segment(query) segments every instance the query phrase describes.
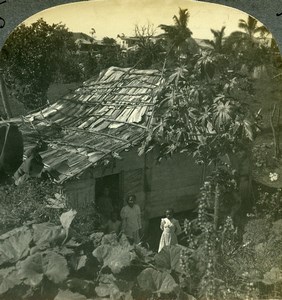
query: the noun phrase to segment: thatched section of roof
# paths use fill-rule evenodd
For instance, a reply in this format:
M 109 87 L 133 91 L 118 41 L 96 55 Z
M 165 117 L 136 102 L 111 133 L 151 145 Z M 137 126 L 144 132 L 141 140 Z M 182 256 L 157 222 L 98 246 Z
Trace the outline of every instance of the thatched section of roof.
M 137 144 L 143 139 L 146 132 L 151 125 L 154 112 L 154 106 L 162 79 L 161 74 L 154 70 L 144 70 L 126 69 L 111 67 L 97 80 L 88 80 L 79 88 L 72 93 L 64 97 L 52 105 L 42 110 L 24 117 L 20 128 L 23 133 L 27 149 L 33 145 L 35 136 L 42 136 L 48 144 L 48 150 L 41 153 L 46 168 L 54 172 L 58 182 L 62 182 L 75 176 L 110 155 L 114 156 L 126 149 Z

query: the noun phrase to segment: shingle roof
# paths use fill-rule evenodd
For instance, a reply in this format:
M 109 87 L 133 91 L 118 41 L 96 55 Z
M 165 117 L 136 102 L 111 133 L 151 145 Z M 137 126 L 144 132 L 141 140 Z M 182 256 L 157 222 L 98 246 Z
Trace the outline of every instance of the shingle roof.
M 111 67 L 97 80 L 91 79 L 85 82 L 82 86 L 53 104 L 42 110 L 25 116 L 20 128 L 24 136 L 26 150 L 34 144 L 34 137 L 39 133 L 48 143 L 48 150 L 41 153 L 46 168 L 55 171 L 57 181 L 62 182 L 81 173 L 89 167 L 97 163 L 110 155 L 114 156 L 126 149 L 139 143 L 142 139 L 147 129 L 151 127 L 154 110 L 154 106 L 162 80 L 160 72 L 155 70 L 140 70 Z

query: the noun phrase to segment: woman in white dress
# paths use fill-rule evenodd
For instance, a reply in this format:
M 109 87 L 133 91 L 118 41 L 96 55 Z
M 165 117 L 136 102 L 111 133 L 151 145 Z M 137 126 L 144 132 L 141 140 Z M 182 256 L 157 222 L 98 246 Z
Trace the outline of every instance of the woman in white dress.
M 181 228 L 178 220 L 174 219 L 173 216 L 173 210 L 169 208 L 166 212 L 166 218 L 162 218 L 161 221 L 160 227 L 163 232 L 160 240 L 158 252 L 160 252 L 164 246 L 168 246 L 178 244 L 177 235 L 181 234 Z

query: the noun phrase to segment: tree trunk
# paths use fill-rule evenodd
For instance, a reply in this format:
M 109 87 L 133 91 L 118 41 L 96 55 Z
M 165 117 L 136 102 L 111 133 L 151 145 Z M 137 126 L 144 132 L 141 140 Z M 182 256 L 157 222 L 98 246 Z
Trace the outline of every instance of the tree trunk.
M 215 190 L 215 194 L 214 211 L 214 230 L 216 231 L 218 227 L 219 219 L 220 202 L 220 192 L 219 185 L 217 182 Z
M 276 135 L 277 149 L 277 158 L 279 158 L 281 153 L 280 148 L 280 109 L 278 106 L 278 110 L 277 125 Z
M 270 117 L 270 123 L 273 135 L 274 143 L 274 153 L 276 158 L 279 158 L 280 154 L 279 136 L 279 128 L 280 114 L 280 110 L 278 107 L 278 116 L 277 123 L 278 127 L 278 131 L 277 133 L 275 127 L 274 123 L 274 119 L 276 110 L 276 104 L 274 104 L 272 113 Z
M 204 162 L 202 170 L 202 174 L 201 183 L 203 185 L 206 179 L 207 169 L 207 164 L 208 163 Z

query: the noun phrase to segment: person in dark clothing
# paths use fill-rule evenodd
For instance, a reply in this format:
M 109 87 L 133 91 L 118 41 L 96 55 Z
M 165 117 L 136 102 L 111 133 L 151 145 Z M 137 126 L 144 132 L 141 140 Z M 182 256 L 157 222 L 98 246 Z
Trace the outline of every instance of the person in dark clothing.
M 110 196 L 110 191 L 108 187 L 105 187 L 103 190 L 103 194 L 99 197 L 97 199 L 97 206 L 99 211 L 105 220 L 109 220 L 114 210 L 113 207 L 112 200 Z

